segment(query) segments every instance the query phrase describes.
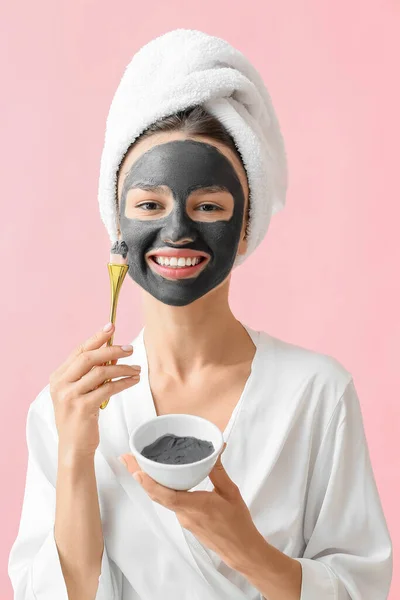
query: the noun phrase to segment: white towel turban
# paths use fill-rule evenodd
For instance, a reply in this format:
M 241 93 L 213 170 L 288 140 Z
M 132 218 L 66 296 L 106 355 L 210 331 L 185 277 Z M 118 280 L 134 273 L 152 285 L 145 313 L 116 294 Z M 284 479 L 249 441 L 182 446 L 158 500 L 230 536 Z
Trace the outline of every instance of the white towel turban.
M 259 245 L 267 231 L 272 216 L 284 207 L 287 187 L 287 168 L 285 148 L 278 121 L 268 92 L 260 75 L 244 55 L 224 40 L 196 30 L 176 29 L 150 41 L 135 54 L 125 70 L 111 104 L 106 124 L 105 140 L 101 160 L 98 196 L 101 217 L 106 227 L 112 245 L 118 238 L 117 183 L 117 170 L 129 146 L 145 129 L 159 119 L 196 105 L 201 105 L 221 122 L 232 136 L 242 158 L 248 178 L 250 207 L 248 230 L 248 246 L 246 254 L 236 259 L 235 266 L 241 263 Z

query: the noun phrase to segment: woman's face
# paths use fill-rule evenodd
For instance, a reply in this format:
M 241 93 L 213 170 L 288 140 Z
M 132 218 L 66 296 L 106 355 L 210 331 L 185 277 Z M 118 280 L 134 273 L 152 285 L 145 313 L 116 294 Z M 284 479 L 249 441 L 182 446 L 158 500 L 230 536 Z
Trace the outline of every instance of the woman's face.
M 175 306 L 183 306 L 191 303 L 217 287 L 229 276 L 237 253 L 245 253 L 247 245 L 245 235 L 248 195 L 247 179 L 241 163 L 229 148 L 209 138 L 189 138 L 182 132 L 155 134 L 136 144 L 126 156 L 121 166 L 118 179 L 118 195 L 121 239 L 128 245 L 128 274 L 145 290 L 163 303 Z

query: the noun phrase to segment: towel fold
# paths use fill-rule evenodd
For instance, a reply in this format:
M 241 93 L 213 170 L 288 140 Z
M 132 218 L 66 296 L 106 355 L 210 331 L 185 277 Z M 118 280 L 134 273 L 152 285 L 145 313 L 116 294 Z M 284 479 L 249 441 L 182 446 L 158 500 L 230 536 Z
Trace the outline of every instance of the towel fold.
M 287 185 L 287 164 L 284 142 L 270 96 L 259 73 L 242 53 L 222 39 L 196 30 L 176 29 L 154 39 L 141 48 L 126 67 L 112 101 L 107 119 L 104 146 L 101 158 L 98 197 L 101 217 L 106 227 L 112 245 L 118 238 L 117 187 L 117 171 L 121 161 L 132 142 L 149 126 L 159 119 L 200 104 L 223 124 L 232 137 L 242 158 L 247 175 L 250 193 L 250 209 L 248 229 L 248 246 L 246 254 L 236 258 L 235 266 L 241 263 L 259 245 L 268 229 L 271 217 L 285 206 Z

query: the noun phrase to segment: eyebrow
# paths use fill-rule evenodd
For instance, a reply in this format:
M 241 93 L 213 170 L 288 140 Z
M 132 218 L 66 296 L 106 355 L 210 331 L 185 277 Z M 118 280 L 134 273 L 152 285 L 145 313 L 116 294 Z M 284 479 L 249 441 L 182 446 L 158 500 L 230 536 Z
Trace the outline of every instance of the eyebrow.
M 169 190 L 168 186 L 162 185 L 154 185 L 149 183 L 141 182 L 137 182 L 132 186 L 128 189 L 139 189 L 153 193 L 157 193 L 163 195 L 169 194 Z M 190 191 L 190 195 L 192 194 L 197 195 L 207 193 L 211 194 L 214 193 L 225 192 L 229 192 L 228 187 L 221 185 L 212 185 L 208 186 L 204 186 L 198 187 Z
M 128 188 L 131 190 L 134 189 L 140 189 L 146 191 L 152 192 L 153 193 L 157 193 L 161 195 L 168 195 L 169 193 L 169 189 L 168 187 L 164 185 L 160 185 L 156 186 L 152 184 L 144 182 L 138 182 Z
M 205 186 L 201 187 L 195 189 L 190 192 L 192 194 L 199 194 L 210 193 L 229 192 L 228 188 L 226 186 L 220 185 L 213 185 L 209 186 Z

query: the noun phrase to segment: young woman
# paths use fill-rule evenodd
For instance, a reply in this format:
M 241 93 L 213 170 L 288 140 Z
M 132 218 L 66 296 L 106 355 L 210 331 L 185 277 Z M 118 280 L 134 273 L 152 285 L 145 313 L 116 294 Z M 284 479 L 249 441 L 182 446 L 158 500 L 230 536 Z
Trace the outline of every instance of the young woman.
M 50 382 L 31 405 L 26 426 L 29 455 L 27 482 L 20 529 L 10 556 L 9 571 L 17 600 L 90 600 L 227 599 L 234 600 L 385 600 L 391 579 L 391 544 L 372 472 L 358 400 L 351 374 L 334 358 L 291 344 L 237 321 L 230 308 L 228 298 L 232 266 L 247 251 L 249 214 L 249 184 L 244 164 L 233 140 L 219 121 L 200 106 L 183 110 L 152 124 L 129 147 L 117 172 L 117 202 L 120 240 L 127 242 L 130 276 L 141 287 L 145 325 L 130 347 L 105 345 L 113 330 L 108 327 L 82 343 L 50 377 Z M 178 492 L 162 487 L 141 471 L 137 480 L 131 476 L 140 470 L 128 447 L 129 433 L 148 418 L 169 413 L 189 413 L 207 418 L 222 430 L 226 446 L 210 476 L 189 492 Z M 100 404 L 112 395 L 106 410 L 99 411 Z M 116 459 L 122 455 L 125 466 Z

